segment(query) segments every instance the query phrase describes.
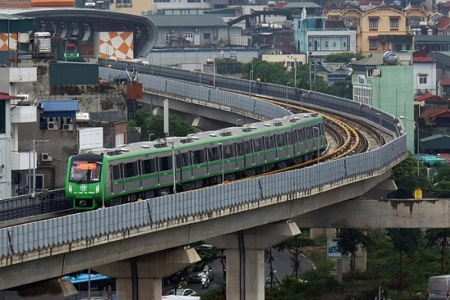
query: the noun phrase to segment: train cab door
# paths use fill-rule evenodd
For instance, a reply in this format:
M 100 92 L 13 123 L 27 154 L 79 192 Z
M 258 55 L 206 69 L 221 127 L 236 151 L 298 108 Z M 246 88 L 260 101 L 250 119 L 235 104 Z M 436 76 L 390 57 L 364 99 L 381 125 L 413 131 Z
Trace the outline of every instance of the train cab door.
M 110 172 L 110 173 L 112 177 L 112 185 L 111 189 L 114 194 L 118 194 L 124 191 L 124 187 L 123 164 L 121 163 L 119 164 L 110 166 L 111 171 Z

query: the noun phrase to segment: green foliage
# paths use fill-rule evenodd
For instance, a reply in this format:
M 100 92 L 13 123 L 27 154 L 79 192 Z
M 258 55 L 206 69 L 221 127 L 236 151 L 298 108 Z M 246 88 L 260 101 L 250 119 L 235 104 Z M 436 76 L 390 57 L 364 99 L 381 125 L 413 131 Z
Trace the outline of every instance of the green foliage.
M 351 270 L 355 270 L 355 254 L 359 247 L 363 249 L 367 249 L 367 248 L 372 242 L 370 238 L 364 234 L 363 230 L 350 228 L 351 229 L 340 229 L 338 234 L 335 240 L 337 242 L 337 246 L 342 255 L 347 256 L 351 256 Z
M 396 192 L 390 194 L 389 197 L 400 198 L 413 198 L 414 191 L 418 186 L 423 190 L 430 189 L 430 182 L 427 176 L 426 168 L 419 161 L 420 174 L 418 177 L 417 173 L 417 169 L 418 161 L 413 157 L 411 153 L 408 153 L 408 157 L 402 162 L 396 166 L 392 170 L 391 179 L 395 181 L 398 189 Z
M 163 116 L 158 115 L 154 115 L 149 110 L 145 111 L 137 111 L 134 119 L 128 122 L 128 128 L 141 127 L 141 140 L 147 140 L 150 138 L 152 140 L 165 137 L 164 128 L 164 120 Z M 170 136 L 187 136 L 188 134 L 197 132 L 198 130 L 190 125 L 182 121 L 176 116 L 169 116 L 169 124 Z
M 330 54 L 325 57 L 325 62 L 329 62 L 346 63 L 350 63 L 352 58 L 357 58 L 355 59 L 359 60 L 365 57 L 361 55 L 349 52 L 345 53 L 336 53 Z

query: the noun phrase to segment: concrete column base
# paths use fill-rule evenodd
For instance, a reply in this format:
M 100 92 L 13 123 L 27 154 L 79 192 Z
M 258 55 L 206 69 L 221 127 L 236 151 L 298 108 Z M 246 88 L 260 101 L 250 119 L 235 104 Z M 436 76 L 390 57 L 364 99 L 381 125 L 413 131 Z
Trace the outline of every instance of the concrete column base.
M 235 233 L 209 239 L 205 241 L 221 249 L 226 249 L 227 256 L 226 260 L 227 266 L 226 278 L 227 292 L 226 299 L 242 299 L 241 294 L 244 294 L 246 300 L 262 300 L 265 296 L 265 273 L 264 250 L 292 237 L 301 233 L 295 222 L 286 223 L 270 224 L 259 227 L 246 230 L 242 232 L 243 245 L 244 251 L 240 253 L 239 233 Z
M 195 249 L 180 249 L 178 250 L 171 250 L 156 252 L 136 258 L 136 265 L 138 281 L 137 289 L 138 295 L 138 299 L 153 300 L 160 300 L 162 295 L 162 278 L 165 276 L 185 268 L 201 260 Z M 111 264 L 95 267 L 95 271 L 116 279 L 117 300 L 132 300 L 133 298 L 132 263 L 131 259 L 117 262 Z

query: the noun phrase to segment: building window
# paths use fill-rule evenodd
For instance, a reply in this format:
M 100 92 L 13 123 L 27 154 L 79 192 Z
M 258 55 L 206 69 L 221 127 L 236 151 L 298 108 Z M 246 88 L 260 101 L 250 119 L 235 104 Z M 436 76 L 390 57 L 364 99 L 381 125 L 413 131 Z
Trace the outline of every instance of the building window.
M 204 37 L 202 37 L 206 40 L 209 40 L 210 38 L 210 33 L 204 33 Z M 231 34 L 234 36 L 235 36 L 235 34 Z
M 369 27 L 372 28 L 377 28 L 378 26 L 378 19 L 369 19 Z
M 425 74 L 420 74 L 419 77 L 419 84 L 427 84 L 427 75 Z
M 35 179 L 36 177 L 36 186 L 34 189 L 33 186 L 34 179 L 32 175 L 27 175 L 27 184 L 29 188 L 30 191 L 35 190 L 42 190 L 44 187 L 44 175 L 40 174 L 36 174 Z
M 399 19 L 397 18 L 390 18 L 390 27 L 393 28 L 391 27 L 398 28 L 399 26 Z
M 378 47 L 378 40 L 376 39 L 369 39 L 369 48 L 371 49 L 375 49 L 373 48 L 377 49 Z
M 192 32 L 186 32 L 184 35 L 185 39 L 188 41 L 193 41 L 194 37 L 194 33 Z
M 371 88 L 361 87 L 355 86 L 353 90 L 353 95 L 354 100 L 360 103 L 371 105 L 372 105 L 372 90 Z
M 171 35 L 170 33 L 166 33 L 165 36 L 165 43 L 166 45 L 170 45 L 171 43 Z

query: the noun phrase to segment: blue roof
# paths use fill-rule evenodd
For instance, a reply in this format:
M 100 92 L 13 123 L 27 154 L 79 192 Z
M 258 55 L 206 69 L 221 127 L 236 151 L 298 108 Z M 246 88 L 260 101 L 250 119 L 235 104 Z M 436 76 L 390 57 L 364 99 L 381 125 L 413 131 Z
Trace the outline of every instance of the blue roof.
M 44 117 L 75 117 L 77 111 L 79 111 L 78 100 L 40 100 L 39 107 L 42 111 L 41 116 Z
M 75 284 L 87 282 L 89 281 L 89 274 L 80 274 L 75 277 L 65 276 L 64 279 L 69 280 L 70 280 L 72 284 Z M 90 281 L 107 280 L 109 279 L 109 277 L 105 275 L 99 274 L 90 274 Z

